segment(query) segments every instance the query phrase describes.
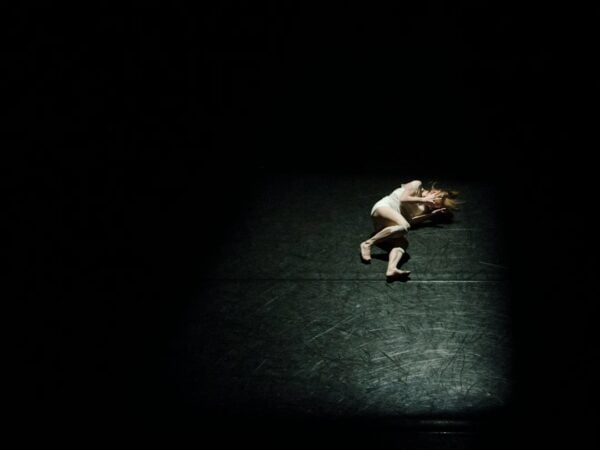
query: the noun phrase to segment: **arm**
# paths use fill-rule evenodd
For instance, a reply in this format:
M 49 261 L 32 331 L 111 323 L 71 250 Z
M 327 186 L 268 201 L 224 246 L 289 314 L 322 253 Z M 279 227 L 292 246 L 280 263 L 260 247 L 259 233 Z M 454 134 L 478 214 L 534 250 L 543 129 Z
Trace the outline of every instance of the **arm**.
M 417 225 L 422 223 L 428 220 L 431 220 L 434 214 L 432 213 L 427 213 L 421 215 L 415 216 L 409 219 L 409 223 L 412 225 Z
M 402 203 L 422 203 L 429 202 L 426 198 L 412 195 L 402 195 L 400 199 Z
M 416 216 L 409 219 L 409 223 L 412 225 L 417 225 L 426 221 L 431 220 L 446 218 L 450 216 L 451 218 L 451 212 L 445 208 L 439 208 L 427 213 Z
M 423 197 L 420 196 L 422 186 L 422 182 L 419 180 L 414 180 L 408 183 L 403 184 L 403 192 L 400 198 L 401 202 L 415 203 L 424 201 Z
M 422 189 L 422 182 L 419 180 L 414 180 L 410 182 L 403 185 L 404 189 L 400 198 L 400 202 L 413 203 L 425 203 L 429 205 L 435 205 L 435 202 L 441 198 L 438 194 L 436 194 L 425 191 L 426 195 L 423 195 L 424 193 Z
M 420 192 L 411 193 L 405 190 L 400 197 L 400 202 L 413 203 L 425 203 L 431 205 L 435 205 L 436 200 L 439 200 L 441 197 L 435 194 L 428 193 L 427 195 L 423 196 L 419 195 Z

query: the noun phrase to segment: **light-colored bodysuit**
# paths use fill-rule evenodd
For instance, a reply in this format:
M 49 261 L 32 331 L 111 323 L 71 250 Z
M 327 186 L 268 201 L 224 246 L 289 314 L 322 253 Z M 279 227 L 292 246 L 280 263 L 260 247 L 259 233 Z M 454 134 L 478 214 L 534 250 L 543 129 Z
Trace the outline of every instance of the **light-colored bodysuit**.
M 374 204 L 371 210 L 371 217 L 374 214 L 376 209 L 383 206 L 388 207 L 399 213 L 407 220 L 415 216 L 423 213 L 423 207 L 421 204 L 409 203 L 402 204 L 400 199 L 405 190 L 403 183 L 400 188 L 396 189 L 390 194 L 382 198 Z
M 373 205 L 371 212 L 371 217 L 377 208 L 382 207 L 388 207 L 401 214 L 401 203 L 400 198 L 405 189 L 403 184 L 402 187 L 395 190 L 390 194 L 382 198 Z

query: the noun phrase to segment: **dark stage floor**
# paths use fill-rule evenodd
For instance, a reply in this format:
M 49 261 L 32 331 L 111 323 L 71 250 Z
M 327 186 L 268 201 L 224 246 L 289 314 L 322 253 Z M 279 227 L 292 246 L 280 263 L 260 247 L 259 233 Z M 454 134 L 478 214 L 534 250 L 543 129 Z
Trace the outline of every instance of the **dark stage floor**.
M 373 231 L 369 211 L 374 202 L 410 178 L 387 175 L 382 177 L 362 175 L 268 175 L 247 192 L 225 200 L 244 209 L 223 234 L 203 272 L 197 274 L 196 291 L 179 320 L 177 338 L 171 350 L 170 367 L 173 399 L 193 415 L 240 421 L 257 418 L 320 423 L 326 421 L 393 426 L 408 430 L 425 426 L 434 430 L 464 434 L 466 426 L 504 415 L 510 406 L 512 393 L 512 342 L 510 314 L 510 269 L 497 190 L 493 183 L 449 181 L 441 184 L 460 190 L 464 205 L 452 224 L 415 228 L 409 232 L 409 256 L 400 263 L 413 273 L 407 281 L 386 282 L 386 252 L 375 249 L 372 264 L 361 264 L 357 245 Z
M 211 271 L 200 274 L 197 295 L 182 321 L 181 334 L 175 350 L 180 400 L 198 408 L 215 409 L 226 413 L 271 414 L 348 418 L 477 415 L 505 407 L 511 398 L 511 345 L 508 274 L 509 265 L 503 250 L 502 219 L 494 208 L 494 188 L 481 184 L 452 184 L 462 192 L 465 203 L 454 223 L 412 230 L 409 234 L 409 256 L 402 267 L 412 271 L 409 281 L 385 282 L 386 253 L 375 249 L 372 265 L 361 264 L 357 246 L 372 230 L 369 214 L 371 205 L 402 181 L 394 176 L 375 180 L 353 176 L 284 176 L 271 178 L 246 204 L 246 210 L 217 251 Z

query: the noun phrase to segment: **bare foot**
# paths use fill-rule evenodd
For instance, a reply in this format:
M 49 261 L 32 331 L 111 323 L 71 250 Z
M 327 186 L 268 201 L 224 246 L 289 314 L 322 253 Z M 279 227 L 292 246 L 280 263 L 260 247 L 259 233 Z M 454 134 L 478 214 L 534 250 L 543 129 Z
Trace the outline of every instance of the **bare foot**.
M 371 246 L 365 242 L 360 243 L 360 249 L 362 261 L 369 262 L 371 261 Z
M 387 271 L 386 274 L 387 277 L 403 277 L 408 275 L 412 272 L 399 269 L 395 269 L 392 271 Z

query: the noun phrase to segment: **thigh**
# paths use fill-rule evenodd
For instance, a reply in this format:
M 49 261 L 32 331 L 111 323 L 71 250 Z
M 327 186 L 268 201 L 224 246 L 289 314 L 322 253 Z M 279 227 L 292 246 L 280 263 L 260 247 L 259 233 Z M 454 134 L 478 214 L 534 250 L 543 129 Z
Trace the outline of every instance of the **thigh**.
M 397 225 L 404 226 L 409 226 L 408 221 L 399 213 L 393 209 L 389 207 L 382 206 L 373 211 L 372 218 L 375 230 L 377 232 L 384 228 Z

